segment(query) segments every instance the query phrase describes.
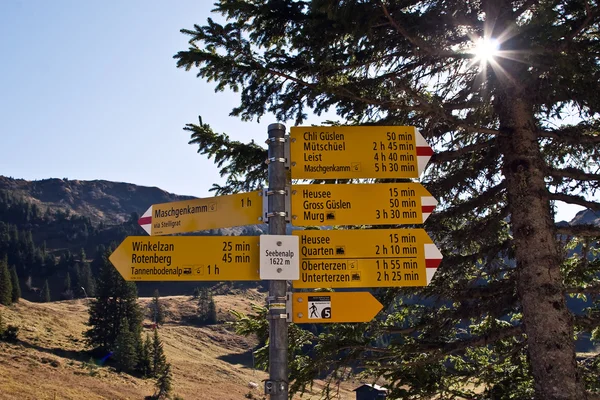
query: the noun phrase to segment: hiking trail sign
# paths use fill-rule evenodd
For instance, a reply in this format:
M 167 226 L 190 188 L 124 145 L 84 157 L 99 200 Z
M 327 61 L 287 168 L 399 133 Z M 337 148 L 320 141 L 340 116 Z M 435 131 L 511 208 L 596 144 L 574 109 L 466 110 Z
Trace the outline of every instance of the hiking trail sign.
M 419 178 L 434 152 L 416 128 L 411 126 L 333 126 L 329 127 L 292 127 L 290 131 L 291 179 L 342 179 L 365 178 Z
M 300 279 L 292 282 L 294 288 L 330 288 L 375 287 L 426 286 L 431 281 L 442 259 L 442 255 L 424 229 L 359 229 L 355 230 L 312 230 L 296 231 L 292 234 L 299 237 L 300 265 Z
M 259 271 L 259 236 L 178 236 L 162 237 L 140 236 L 128 236 L 108 258 L 125 280 L 131 281 L 237 281 L 260 280 Z
M 142 216 L 137 223 L 151 236 L 193 232 L 203 230 L 258 224 L 262 223 L 263 199 L 261 191 L 253 191 L 253 192 L 187 200 L 152 205 Z
M 365 225 L 423 224 L 438 203 L 420 183 L 381 183 L 379 184 L 328 184 L 292 185 L 291 203 L 292 225 L 299 226 Z
M 291 315 L 293 323 L 342 323 L 367 322 L 374 318 L 383 307 L 381 303 L 368 292 L 297 292 L 291 294 Z

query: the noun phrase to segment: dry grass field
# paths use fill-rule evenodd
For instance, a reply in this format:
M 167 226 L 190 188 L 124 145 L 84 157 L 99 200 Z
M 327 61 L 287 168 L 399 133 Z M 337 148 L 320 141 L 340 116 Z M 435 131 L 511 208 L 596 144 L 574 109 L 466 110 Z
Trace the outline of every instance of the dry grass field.
M 141 399 L 154 393 L 154 381 L 133 377 L 127 374 L 117 373 L 112 367 L 98 366 L 99 360 L 91 360 L 86 351 L 83 333 L 86 329 L 87 313 L 86 299 L 48 303 L 34 303 L 22 300 L 18 304 L 7 308 L 0 305 L 0 310 L 6 323 L 20 326 L 18 343 L 0 343 L 0 400 L 52 400 Z M 174 393 L 186 400 L 198 399 L 205 400 L 243 399 L 247 398 L 264 399 L 262 381 L 267 378 L 267 373 L 253 369 L 252 350 L 256 343 L 253 339 L 238 336 L 223 324 L 203 327 L 197 327 L 186 323 L 186 317 L 193 315 L 196 309 L 196 301 L 188 297 L 161 297 L 161 302 L 166 308 L 167 321 L 159 330 L 167 358 L 172 365 Z M 250 301 L 262 304 L 263 295 L 251 290 L 237 295 L 214 296 L 220 320 L 230 319 L 229 309 L 250 312 Z M 359 384 L 349 382 L 343 385 L 336 399 L 355 399 L 352 389 Z M 297 399 L 317 399 L 322 396 L 316 392 Z M 143 297 L 139 302 L 145 310 L 152 299 Z M 259 388 L 249 388 L 249 382 L 256 382 Z

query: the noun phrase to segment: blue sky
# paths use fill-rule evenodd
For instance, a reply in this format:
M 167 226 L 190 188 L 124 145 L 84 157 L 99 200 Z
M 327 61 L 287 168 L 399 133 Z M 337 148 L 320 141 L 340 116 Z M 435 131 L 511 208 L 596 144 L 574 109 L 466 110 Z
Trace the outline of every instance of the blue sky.
M 265 142 L 267 125 L 276 121 L 265 116 L 260 122 L 243 122 L 227 115 L 238 102 L 234 93 L 214 93 L 213 86 L 195 77 L 195 72 L 177 69 L 173 54 L 187 48 L 188 37 L 180 33 L 180 29 L 204 23 L 211 14 L 212 0 L 153 1 L 149 0 L 108 1 L 90 0 L 0 0 L 0 94 L 0 175 L 26 179 L 64 178 L 86 180 L 102 179 L 157 187 L 173 193 L 205 197 L 213 195 L 207 192 L 214 182 L 222 182 L 212 161 L 196 153 L 197 147 L 188 144 L 190 134 L 182 129 L 188 123 L 196 123 L 199 115 L 218 132 L 226 132 L 235 140 Z M 571 219 L 579 208 L 562 208 L 558 219 Z M 318 124 L 329 117 L 311 117 L 306 124 Z
M 264 142 L 268 124 L 277 121 L 264 118 L 259 122 L 244 123 L 227 115 L 237 103 L 237 97 L 230 93 L 214 93 L 213 86 L 195 77 L 195 72 L 177 69 L 173 56 L 177 51 L 188 49 L 187 36 L 180 33 L 180 29 L 203 23 L 210 14 L 212 1 L 198 0 L 156 1 L 0 0 L 0 50 L 3 61 L 0 67 L 0 138 L 0 174 L 24 179 L 63 178 L 88 180 L 105 179 L 158 187 L 171 192 L 205 197 L 213 183 L 220 180 L 216 166 L 205 157 L 196 153 L 197 147 L 188 144 L 190 134 L 182 129 L 188 123 L 196 123 L 200 114 L 217 132 L 226 132 L 233 138 L 246 141 L 252 138 Z

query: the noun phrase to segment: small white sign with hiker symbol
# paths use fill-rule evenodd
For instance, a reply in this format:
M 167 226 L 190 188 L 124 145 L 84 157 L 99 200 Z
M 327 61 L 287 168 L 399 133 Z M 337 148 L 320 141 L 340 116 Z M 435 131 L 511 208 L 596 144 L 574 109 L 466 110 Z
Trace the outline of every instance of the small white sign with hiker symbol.
M 308 307 L 309 319 L 331 319 L 331 296 L 308 296 Z

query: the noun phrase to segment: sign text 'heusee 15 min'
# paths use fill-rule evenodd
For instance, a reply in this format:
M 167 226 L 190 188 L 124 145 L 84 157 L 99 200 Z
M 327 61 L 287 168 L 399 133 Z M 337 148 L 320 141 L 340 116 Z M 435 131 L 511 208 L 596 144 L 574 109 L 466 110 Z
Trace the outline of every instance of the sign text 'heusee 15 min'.
M 328 287 L 332 288 L 367 287 L 425 286 L 429 283 L 442 259 L 441 254 L 424 229 L 385 229 L 359 230 L 314 230 L 296 231 L 292 233 L 299 237 L 300 263 L 300 278 L 292 282 L 295 288 L 313 288 Z

